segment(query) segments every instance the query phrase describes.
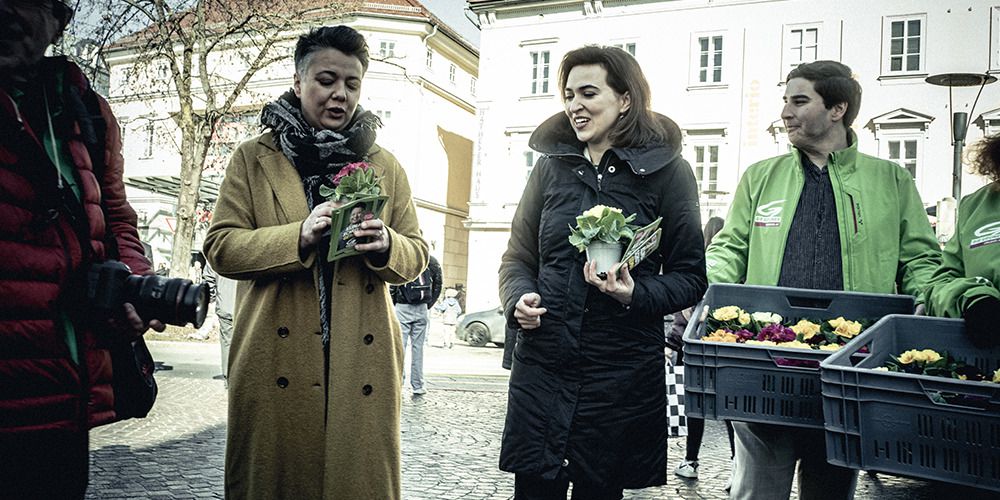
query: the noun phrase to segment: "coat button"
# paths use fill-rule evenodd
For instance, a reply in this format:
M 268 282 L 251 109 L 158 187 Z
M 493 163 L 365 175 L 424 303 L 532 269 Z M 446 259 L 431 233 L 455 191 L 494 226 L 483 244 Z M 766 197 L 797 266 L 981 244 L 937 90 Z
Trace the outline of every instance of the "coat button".
M 363 386 L 362 391 L 363 395 L 367 396 L 371 394 L 373 390 L 372 386 L 367 384 Z
M 276 381 L 277 386 L 281 388 L 286 388 L 289 384 L 289 382 L 287 378 L 283 377 L 279 377 Z
M 584 308 L 584 313 L 589 313 L 589 308 Z
M 374 293 L 375 287 L 373 284 L 369 283 L 366 287 L 365 289 L 368 294 Z
M 364 336 L 363 340 L 366 345 L 371 345 L 374 339 L 373 335 L 369 334 Z
M 567 459 L 563 459 L 562 463 L 562 467 L 567 467 L 569 464 L 569 460 Z
M 614 165 L 612 165 L 608 167 L 608 172 L 612 174 L 615 173 L 616 169 Z
M 284 338 L 288 337 L 289 333 L 289 329 L 286 327 L 282 326 L 277 329 L 277 333 L 279 337 Z

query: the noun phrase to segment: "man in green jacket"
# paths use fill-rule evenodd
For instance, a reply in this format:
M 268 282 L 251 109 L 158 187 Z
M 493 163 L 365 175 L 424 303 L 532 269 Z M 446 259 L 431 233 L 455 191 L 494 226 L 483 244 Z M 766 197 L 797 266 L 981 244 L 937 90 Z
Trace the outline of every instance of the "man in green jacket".
M 724 228 L 716 237 L 706 252 L 709 281 L 802 288 L 919 295 L 940 261 L 940 250 L 911 175 L 896 164 L 857 152 L 857 136 L 849 129 L 859 110 L 861 90 L 847 66 L 833 61 L 818 61 L 797 67 L 788 75 L 782 117 L 793 151 L 752 165 L 741 178 Z M 857 476 L 855 471 L 826 464 L 824 431 L 762 424 L 737 422 L 735 471 L 731 495 L 733 499 L 788 499 L 796 464 L 801 459 L 798 490 L 800 499 L 853 499 Z

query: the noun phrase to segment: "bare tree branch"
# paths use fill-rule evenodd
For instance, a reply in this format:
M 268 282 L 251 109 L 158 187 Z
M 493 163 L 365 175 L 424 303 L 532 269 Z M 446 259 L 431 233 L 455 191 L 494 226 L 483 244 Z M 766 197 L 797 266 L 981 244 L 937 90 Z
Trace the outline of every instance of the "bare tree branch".
M 138 101 L 148 100 L 155 121 L 169 115 L 170 120 L 163 120 L 163 136 L 168 143 L 179 136 L 181 190 L 177 202 L 177 220 L 171 260 L 171 276 L 185 276 L 196 222 L 194 217 L 200 202 L 199 194 L 203 171 L 218 125 L 246 110 L 243 105 L 235 112 L 236 104 L 255 94 L 247 89 L 260 71 L 289 58 L 287 51 L 277 47 L 293 33 L 317 24 L 331 21 L 361 5 L 358 0 L 134 0 L 93 0 L 103 4 L 110 14 L 102 18 L 102 52 L 125 56 L 127 89 L 115 89 L 119 99 Z M 120 30 L 140 19 L 146 26 L 127 36 L 116 36 Z M 166 110 L 162 108 L 164 100 L 171 103 Z M 218 153 L 213 153 L 213 161 L 218 162 Z M 176 132 L 170 128 L 176 123 Z

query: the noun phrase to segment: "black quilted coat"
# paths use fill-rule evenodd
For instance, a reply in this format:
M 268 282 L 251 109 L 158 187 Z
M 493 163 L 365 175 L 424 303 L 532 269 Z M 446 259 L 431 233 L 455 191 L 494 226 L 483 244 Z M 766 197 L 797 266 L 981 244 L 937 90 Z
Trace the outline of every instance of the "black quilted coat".
M 564 113 L 560 113 L 546 120 L 532 135 L 529 146 L 543 154 L 531 174 L 513 220 L 511 238 L 500 269 L 500 291 L 509 325 L 517 327 L 512 310 L 523 293 L 538 292 L 547 311 L 539 329 L 518 332 L 510 379 L 508 407 L 500 459 L 501 470 L 553 479 L 562 471 L 570 478 L 611 487 L 638 488 L 666 483 L 667 428 L 665 407 L 663 315 L 695 305 L 707 287 L 697 187 L 690 165 L 680 156 L 680 131 L 674 122 L 663 116 L 657 116 L 669 133 L 670 143 L 611 149 L 596 170 L 582 155 L 584 144 L 577 140 Z M 631 272 L 636 283 L 632 303 L 627 308 L 585 282 L 582 270 L 586 257 L 567 241 L 576 216 L 597 204 L 619 207 L 626 214 L 637 213 L 635 224 L 646 225 L 662 215 L 661 247 Z

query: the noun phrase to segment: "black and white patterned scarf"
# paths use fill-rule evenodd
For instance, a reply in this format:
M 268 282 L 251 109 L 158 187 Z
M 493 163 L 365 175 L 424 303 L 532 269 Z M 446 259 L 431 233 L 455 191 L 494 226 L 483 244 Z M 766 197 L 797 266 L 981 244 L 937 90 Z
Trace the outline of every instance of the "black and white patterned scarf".
M 317 130 L 306 122 L 301 111 L 301 101 L 290 89 L 277 100 L 265 105 L 261 114 L 261 122 L 264 127 L 273 131 L 281 150 L 295 167 L 301 176 L 310 210 L 324 201 L 318 192 L 319 186 L 324 184 L 333 189 L 332 179 L 342 167 L 350 163 L 367 160 L 367 152 L 375 142 L 377 129 L 382 126 L 380 119 L 372 113 L 365 110 L 359 105 L 350 124 L 343 131 Z
M 319 186 L 324 185 L 333 188 L 332 178 L 347 164 L 367 160 L 367 153 L 375 141 L 377 129 L 383 125 L 378 117 L 358 105 L 351 123 L 342 131 L 316 130 L 306 122 L 301 111 L 301 102 L 292 89 L 274 101 L 264 106 L 261 115 L 261 124 L 273 132 L 282 151 L 299 173 L 310 211 L 325 200 L 319 193 Z M 332 286 L 333 270 L 331 266 L 321 266 L 323 277 L 320 281 L 319 292 L 323 346 L 329 346 L 331 329 L 329 293 Z M 319 259 L 324 259 L 329 247 L 329 238 L 324 238 L 317 250 Z

